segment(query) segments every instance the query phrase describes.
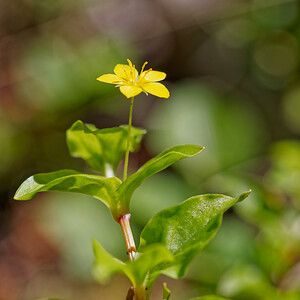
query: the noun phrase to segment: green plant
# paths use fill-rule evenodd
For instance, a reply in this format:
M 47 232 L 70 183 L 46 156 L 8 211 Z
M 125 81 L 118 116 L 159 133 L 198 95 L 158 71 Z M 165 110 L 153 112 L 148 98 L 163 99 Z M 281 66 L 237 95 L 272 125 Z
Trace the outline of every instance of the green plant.
M 98 78 L 99 81 L 116 84 L 127 98 L 131 98 L 129 125 L 99 130 L 93 125 L 77 121 L 67 131 L 67 144 L 71 155 L 85 160 L 91 169 L 103 174 L 103 176 L 80 173 L 74 170 L 64 170 L 48 173 L 36 174 L 27 179 L 19 188 L 15 195 L 15 200 L 30 200 L 37 192 L 50 191 L 59 191 L 80 193 L 92 196 L 103 202 L 109 209 L 115 221 L 119 223 L 124 235 L 129 261 L 123 262 L 109 254 L 97 241 L 93 239 L 93 246 L 95 257 L 95 266 L 94 270 L 95 278 L 100 282 L 106 282 L 114 273 L 123 273 L 129 278 L 133 286 L 128 292 L 127 299 L 145 300 L 149 299 L 152 287 L 158 276 L 162 274 L 175 278 L 181 278 L 185 274 L 189 264 L 196 255 L 216 234 L 221 224 L 223 213 L 232 206 L 246 198 L 250 192 L 246 192 L 235 198 L 223 195 L 206 195 L 194 196 L 175 206 L 163 210 L 153 217 L 145 226 L 140 236 L 139 246 L 137 250 L 130 226 L 130 200 L 133 193 L 146 178 L 165 169 L 174 163 L 184 158 L 191 157 L 201 152 L 205 148 L 194 145 L 180 145 L 169 148 L 147 162 L 131 175 L 127 177 L 129 154 L 137 149 L 143 137 L 146 133 L 145 129 L 131 127 L 134 97 L 142 92 L 150 93 L 159 97 L 168 98 L 169 93 L 165 86 L 157 82 L 167 77 L 165 73 L 151 70 L 144 71 L 145 63 L 140 74 L 136 70 L 134 65 L 128 60 L 129 65 L 116 65 L 114 74 L 106 74 Z M 116 176 L 116 169 L 125 155 L 123 181 Z M 169 299 L 171 294 L 165 284 L 163 290 L 163 299 Z M 206 296 L 199 299 L 223 299 L 216 296 Z

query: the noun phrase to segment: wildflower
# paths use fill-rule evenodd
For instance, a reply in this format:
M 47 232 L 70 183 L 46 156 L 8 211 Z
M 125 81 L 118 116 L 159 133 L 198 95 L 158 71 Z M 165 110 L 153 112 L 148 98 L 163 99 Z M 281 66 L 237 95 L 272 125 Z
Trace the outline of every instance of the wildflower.
M 162 98 L 168 98 L 170 94 L 167 88 L 162 84 L 158 82 L 164 80 L 166 76 L 165 72 L 154 71 L 151 69 L 144 71 L 147 62 L 145 62 L 139 74 L 135 67 L 129 59 L 127 59 L 129 65 L 118 64 L 115 66 L 114 71 L 115 74 L 106 74 L 99 77 L 96 79 L 102 82 L 114 84 L 120 88 L 121 93 L 125 95 L 128 99 L 136 96 L 142 92 L 148 93 Z

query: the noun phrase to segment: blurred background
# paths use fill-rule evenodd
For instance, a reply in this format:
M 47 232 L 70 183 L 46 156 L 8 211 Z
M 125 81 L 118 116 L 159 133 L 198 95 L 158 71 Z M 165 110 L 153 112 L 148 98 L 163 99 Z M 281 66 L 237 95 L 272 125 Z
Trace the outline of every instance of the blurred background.
M 117 276 L 106 286 L 99 286 L 93 279 L 91 270 L 93 262 L 91 238 L 96 237 L 108 251 L 122 259 L 127 259 L 120 226 L 113 221 L 107 208 L 95 199 L 80 195 L 54 192 L 39 194 L 32 201 L 18 202 L 12 198 L 20 183 L 32 174 L 68 168 L 89 172 L 84 162 L 69 156 L 65 141 L 65 130 L 78 119 L 95 124 L 99 129 L 127 123 L 129 102 L 114 86 L 97 82 L 96 78 L 105 73 L 111 73 L 116 63 L 125 63 L 129 57 L 139 69 L 145 60 L 151 68 L 167 73 L 166 84 L 172 95 L 166 100 L 144 95 L 135 100 L 133 125 L 147 128 L 148 133 L 139 152 L 130 156 L 130 173 L 148 159 L 171 145 L 190 143 L 205 146 L 206 150 L 197 157 L 188 159 L 149 179 L 136 192 L 132 200 L 132 222 L 136 241 L 142 228 L 154 213 L 200 193 L 223 193 L 233 196 L 252 188 L 251 196 L 225 215 L 223 224 L 217 236 L 193 262 L 186 277 L 178 281 L 162 277 L 155 286 L 152 299 L 162 299 L 161 282 L 167 281 L 174 300 L 214 293 L 236 300 L 300 300 L 300 67 L 300 3 L 296 0 L 109 0 L 0 0 L 0 300 L 33 300 L 50 297 L 73 300 L 124 299 L 130 284 L 123 276 Z

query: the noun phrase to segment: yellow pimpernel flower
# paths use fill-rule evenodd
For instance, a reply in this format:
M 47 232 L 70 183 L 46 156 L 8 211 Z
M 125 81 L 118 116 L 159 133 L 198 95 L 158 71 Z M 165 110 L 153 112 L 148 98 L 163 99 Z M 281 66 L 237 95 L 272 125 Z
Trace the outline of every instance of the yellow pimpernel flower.
M 170 94 L 167 88 L 162 84 L 158 82 L 164 80 L 166 76 L 165 72 L 154 71 L 151 69 L 144 71 L 147 62 L 145 62 L 139 74 L 135 67 L 129 59 L 127 59 L 129 65 L 118 64 L 115 66 L 114 71 L 115 74 L 106 74 L 101 76 L 96 79 L 102 82 L 114 84 L 120 88 L 121 93 L 125 95 L 128 99 L 136 96 L 142 92 L 148 93 L 162 98 L 168 98 Z

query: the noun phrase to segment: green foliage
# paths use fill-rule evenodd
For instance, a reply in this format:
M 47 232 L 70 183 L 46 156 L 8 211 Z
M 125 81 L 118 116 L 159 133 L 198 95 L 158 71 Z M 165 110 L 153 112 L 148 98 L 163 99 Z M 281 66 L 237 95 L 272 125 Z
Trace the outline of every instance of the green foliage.
M 120 179 L 116 177 L 108 178 L 96 175 L 82 174 L 73 170 L 63 170 L 54 172 L 37 174 L 30 177 L 20 186 L 15 195 L 15 200 L 30 200 L 36 193 L 46 191 L 60 191 L 81 193 L 92 196 L 102 201 L 110 210 L 116 222 L 121 216 L 130 212 L 130 200 L 133 192 L 145 179 L 154 174 L 161 171 L 177 161 L 186 157 L 190 157 L 199 153 L 204 148 L 199 146 L 189 145 L 183 145 L 170 148 L 163 152 L 146 163 L 135 173 L 130 176 L 122 183 Z M 112 139 L 113 133 L 107 133 L 107 140 Z
M 172 261 L 174 259 L 170 253 L 164 246 L 159 244 L 150 246 L 143 249 L 143 251 L 137 253 L 135 260 L 131 262 L 124 263 L 111 255 L 105 251 L 101 245 L 95 240 L 93 240 L 93 246 L 95 257 L 95 262 L 94 273 L 96 278 L 102 283 L 106 283 L 111 277 L 113 275 L 117 273 L 122 273 L 126 275 L 131 281 L 135 288 L 138 288 L 143 285 L 145 281 L 147 276 L 152 273 L 156 266 L 164 262 Z
M 191 261 L 216 234 L 221 224 L 223 213 L 233 205 L 243 200 L 249 195 L 250 191 L 242 194 L 237 198 L 221 195 L 205 195 L 192 197 L 177 205 L 163 210 L 153 217 L 146 225 L 140 236 L 140 245 L 133 261 L 124 263 L 107 252 L 97 241 L 93 239 L 93 246 L 95 258 L 94 274 L 99 282 L 105 283 L 116 273 L 125 274 L 132 282 L 137 299 L 148 299 L 153 285 L 159 275 L 163 274 L 173 278 L 180 278 L 185 274 Z M 99 130 L 94 125 L 86 124 L 77 120 L 67 132 L 67 142 L 70 153 L 73 157 L 79 157 L 85 160 L 91 168 L 104 174 L 105 176 L 85 174 L 72 170 L 63 170 L 54 172 L 37 174 L 30 177 L 20 186 L 15 195 L 15 200 L 30 200 L 37 192 L 52 191 L 61 191 L 85 194 L 100 200 L 109 208 L 115 221 L 119 222 L 119 218 L 130 212 L 130 201 L 134 192 L 145 179 L 165 169 L 181 159 L 194 156 L 202 151 L 203 147 L 192 145 L 180 145 L 169 148 L 148 161 L 134 173 L 122 182 L 119 178 L 114 176 L 117 167 L 126 151 L 134 151 L 139 145 L 146 130 L 132 127 L 127 150 L 128 127 L 124 126 Z M 164 285 L 163 290 L 163 298 L 169 300 L 171 291 Z M 200 299 L 221 299 L 213 296 Z
M 128 277 L 136 288 L 143 286 L 147 287 L 148 297 L 156 279 L 160 274 L 164 274 L 174 278 L 182 277 L 185 273 L 191 261 L 216 233 L 221 223 L 223 213 L 233 205 L 243 200 L 248 196 L 250 192 L 245 192 L 237 198 L 221 195 L 206 195 L 193 197 L 173 207 L 164 210 L 160 212 L 149 221 L 141 234 L 140 246 L 138 250 L 138 254 L 136 258 L 133 262 L 125 264 L 112 256 L 105 251 L 98 242 L 94 241 L 93 244 L 95 256 L 95 272 L 97 279 L 101 282 L 106 282 L 114 273 L 123 273 Z
M 121 185 L 118 190 L 118 193 L 121 200 L 123 202 L 129 207 L 129 202 L 133 193 L 140 185 L 145 179 L 165 169 L 176 162 L 182 159 L 187 157 L 191 157 L 201 152 L 204 148 L 199 146 L 191 145 L 179 145 L 170 148 L 164 151 L 160 154 L 147 162 L 136 172 L 127 178 Z
M 162 273 L 173 278 L 179 278 L 184 275 L 191 261 L 198 253 L 212 238 L 218 230 L 221 223 L 223 213 L 232 206 L 246 198 L 251 191 L 241 194 L 238 198 L 221 195 L 208 195 L 196 196 L 188 199 L 180 204 L 164 210 L 160 212 L 151 219 L 145 227 L 141 234 L 140 241 L 140 249 L 153 244 L 161 243 L 172 253 L 174 260 L 170 262 L 160 265 L 152 276 L 149 275 L 147 279 L 147 285 L 151 287 L 157 276 Z
M 128 126 L 112 127 L 114 128 L 97 129 L 93 124 L 86 124 L 79 120 L 78 119 L 67 131 L 67 143 L 71 156 L 84 159 L 88 164 L 90 168 L 105 174 L 109 173 L 111 169 L 114 174 L 118 165 L 122 158 L 126 150 L 128 131 Z M 129 151 L 134 152 L 139 145 L 143 137 L 146 133 L 145 129 L 131 127 Z
M 110 178 L 95 175 L 81 174 L 79 172 L 71 170 L 61 170 L 61 171 L 37 174 L 30 177 L 25 181 L 22 184 L 17 191 L 14 198 L 17 200 L 30 200 L 36 193 L 46 191 L 59 191 L 80 193 L 92 196 L 100 200 L 114 213 L 118 208 L 117 198 L 115 194 L 116 189 L 120 186 L 121 180 L 116 177 Z

